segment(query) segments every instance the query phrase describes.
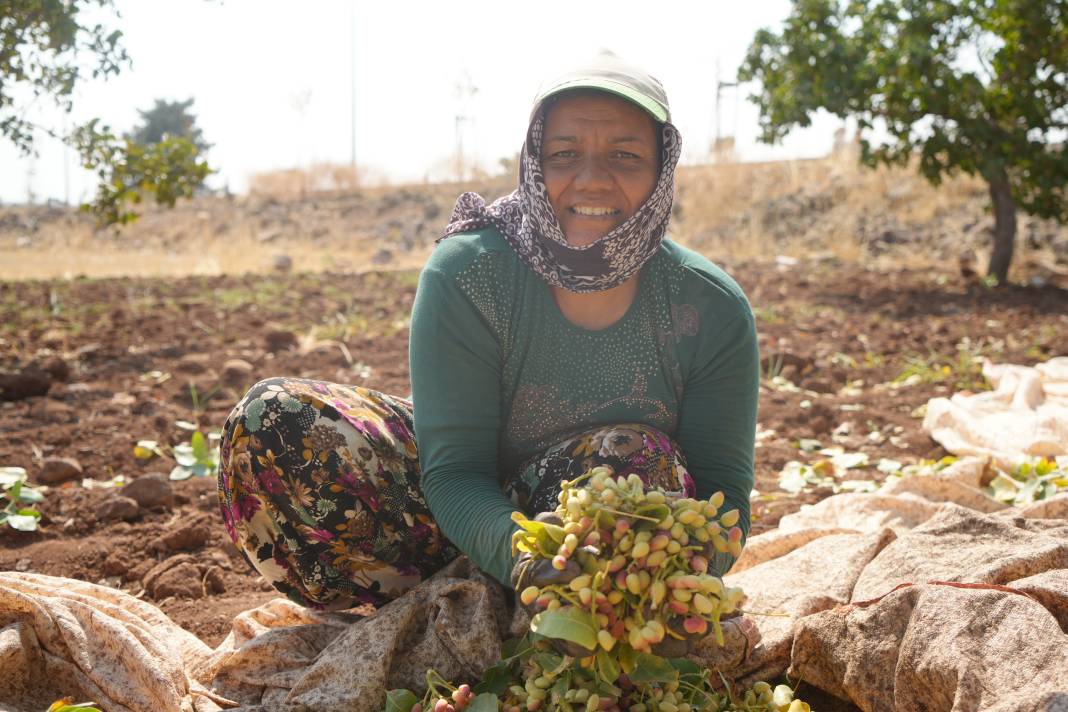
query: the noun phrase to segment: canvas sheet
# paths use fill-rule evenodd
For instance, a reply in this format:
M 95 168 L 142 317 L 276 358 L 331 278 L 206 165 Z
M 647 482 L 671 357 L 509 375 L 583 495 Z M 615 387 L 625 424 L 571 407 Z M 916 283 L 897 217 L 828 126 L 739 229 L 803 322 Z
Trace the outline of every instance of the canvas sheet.
M 747 605 L 762 641 L 739 660 L 705 649 L 701 657 L 742 681 L 790 673 L 871 711 L 1068 710 L 1068 496 L 1061 495 L 1023 508 L 1010 508 L 989 498 L 979 489 L 983 460 L 966 458 L 936 475 L 897 479 L 879 492 L 839 494 L 784 518 L 778 530 L 753 538 L 727 580 L 750 594 Z M 61 694 L 99 701 L 108 712 L 151 710 L 205 712 L 222 709 L 380 712 L 386 689 L 401 686 L 418 689 L 428 667 L 454 680 L 472 680 L 499 658 L 501 641 L 526 626 L 500 586 L 462 560 L 365 620 L 343 613 L 314 613 L 280 598 L 236 617 L 229 637 L 213 651 L 149 604 L 115 590 L 78 581 L 9 572 L 0 574 L 0 708 L 39 712 Z

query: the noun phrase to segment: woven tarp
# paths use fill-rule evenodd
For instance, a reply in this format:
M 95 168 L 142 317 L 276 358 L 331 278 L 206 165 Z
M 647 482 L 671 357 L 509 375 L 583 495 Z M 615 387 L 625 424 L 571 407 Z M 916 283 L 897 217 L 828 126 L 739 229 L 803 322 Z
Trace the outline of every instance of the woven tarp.
M 935 475 L 898 479 L 875 494 L 839 494 L 784 518 L 777 530 L 753 538 L 727 580 L 744 588 L 762 640 L 744 659 L 727 658 L 728 674 L 745 681 L 788 672 L 871 711 L 1068 710 L 1068 496 L 1061 495 L 1026 507 L 1010 508 L 978 490 L 983 461 L 968 457 Z M 230 636 L 213 652 L 149 604 L 115 590 L 78 581 L 9 572 L 0 575 L 0 708 L 38 712 L 52 699 L 66 694 L 98 701 L 107 711 L 332 710 L 380 712 L 388 687 L 418 688 L 430 666 L 452 680 L 472 680 L 499 657 L 501 640 L 524 626 L 500 587 L 461 559 L 432 579 L 364 620 L 342 613 L 314 613 L 280 598 L 236 617 Z
M 1068 461 L 1068 357 L 1057 357 L 1032 367 L 1009 364 L 984 363 L 983 374 L 993 387 L 992 391 L 973 394 L 958 393 L 949 398 L 935 398 L 928 402 L 923 428 L 952 454 L 989 457 L 1004 469 L 1011 469 L 1025 459 L 1039 457 L 1055 458 L 1059 456 Z

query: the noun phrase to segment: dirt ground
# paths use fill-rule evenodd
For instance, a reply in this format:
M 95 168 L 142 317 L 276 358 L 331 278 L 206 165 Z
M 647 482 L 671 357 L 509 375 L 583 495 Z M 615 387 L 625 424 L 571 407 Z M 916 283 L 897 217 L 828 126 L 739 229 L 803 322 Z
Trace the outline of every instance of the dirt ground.
M 42 393 L 0 402 L 0 466 L 21 466 L 38 482 L 45 459 L 75 458 L 83 472 L 48 491 L 38 533 L 0 529 L 0 569 L 37 572 L 108 584 L 153 601 L 180 624 L 213 646 L 222 640 L 234 615 L 275 595 L 233 549 L 220 523 L 213 477 L 175 482 L 156 502 L 124 510 L 114 503 L 119 488 L 106 484 L 118 475 L 132 481 L 158 472 L 164 480 L 174 463 L 168 458 L 136 459 L 133 446 L 144 438 L 174 445 L 190 438 L 178 421 L 189 421 L 206 430 L 220 427 L 233 404 L 250 384 L 264 377 L 286 374 L 359 384 L 398 394 L 408 394 L 407 328 L 416 281 L 415 272 L 377 273 L 0 282 L 0 371 L 38 374 Z M 1054 287 L 991 289 L 948 270 L 873 270 L 832 260 L 793 263 L 782 259 L 724 265 L 746 289 L 758 317 L 766 379 L 762 388 L 753 533 L 772 529 L 783 515 L 829 494 L 829 489 L 790 496 L 778 489 L 778 473 L 788 461 L 822 457 L 801 448 L 803 438 L 868 454 L 872 464 L 885 457 L 907 463 L 946 454 L 920 428 L 921 407 L 932 397 L 983 385 L 977 369 L 981 359 L 1030 364 L 1068 352 L 1068 292 Z M 884 476 L 873 467 L 851 471 L 851 478 L 877 480 Z

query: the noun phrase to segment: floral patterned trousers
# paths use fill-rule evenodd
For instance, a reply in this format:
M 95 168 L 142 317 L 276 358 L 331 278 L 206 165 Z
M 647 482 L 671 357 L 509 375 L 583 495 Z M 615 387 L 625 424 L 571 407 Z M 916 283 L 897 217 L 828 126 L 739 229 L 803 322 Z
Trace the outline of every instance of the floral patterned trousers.
M 436 572 L 459 554 L 434 521 L 420 489 L 420 470 L 410 401 L 363 388 L 296 378 L 271 378 L 254 385 L 228 417 L 222 437 L 218 495 L 226 531 L 255 569 L 285 596 L 307 607 L 334 609 L 388 602 Z M 595 465 L 608 464 L 620 475 L 637 473 L 647 484 L 694 495 L 694 485 L 679 451 L 666 434 L 644 425 L 600 426 L 549 448 L 505 478 L 502 489 L 527 514 L 555 509 L 560 482 L 579 476 Z

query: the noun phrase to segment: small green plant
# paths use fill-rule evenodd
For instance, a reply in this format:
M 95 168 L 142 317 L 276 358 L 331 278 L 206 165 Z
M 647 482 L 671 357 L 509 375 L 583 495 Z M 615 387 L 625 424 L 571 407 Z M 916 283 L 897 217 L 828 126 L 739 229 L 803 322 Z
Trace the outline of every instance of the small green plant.
M 954 359 L 933 351 L 925 357 L 914 354 L 906 355 L 904 369 L 890 382 L 901 385 L 945 383 L 952 386 L 955 391 L 981 391 L 990 389 L 990 385 L 983 374 L 982 369 L 985 360 L 981 353 L 981 347 L 972 345 L 970 341 L 966 339 L 957 345 L 957 357 Z
M 174 446 L 171 451 L 177 465 L 170 472 L 169 479 L 176 481 L 196 477 L 214 476 L 218 473 L 220 453 L 216 441 L 220 439 L 220 434 L 213 432 L 206 436 L 197 429 L 193 433 L 189 442 Z
M 23 467 L 1 467 L 0 475 L 0 529 L 5 524 L 14 529 L 21 531 L 35 531 L 41 515 L 37 509 L 31 506 L 44 500 L 44 496 L 40 491 L 26 485 L 27 473 Z
M 219 391 L 218 386 L 212 388 L 203 395 L 200 394 L 195 384 L 191 381 L 189 384 L 189 390 L 194 422 L 199 426 L 201 416 L 205 413 L 207 404 Z
M 776 352 L 769 356 L 762 368 L 762 380 L 767 381 L 771 381 L 781 376 L 785 363 L 785 355 L 780 352 Z
M 1068 471 L 1060 467 L 1056 461 L 1044 458 L 1023 462 L 1009 472 L 1000 471 L 985 489 L 986 493 L 998 500 L 1013 505 L 1028 504 L 1051 497 L 1059 492 L 1068 490 Z

